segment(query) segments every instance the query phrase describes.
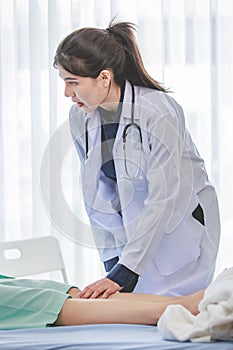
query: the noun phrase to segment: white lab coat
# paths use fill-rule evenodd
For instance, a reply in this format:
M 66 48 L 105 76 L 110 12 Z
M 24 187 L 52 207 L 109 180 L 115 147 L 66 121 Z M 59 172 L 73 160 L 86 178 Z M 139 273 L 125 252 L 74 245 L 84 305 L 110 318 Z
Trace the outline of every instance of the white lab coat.
M 125 159 L 123 147 L 123 129 L 131 120 L 131 103 L 132 93 L 130 84 L 126 82 L 124 98 L 119 127 L 113 149 L 113 155 L 117 179 L 117 184 L 105 176 L 101 170 L 101 132 L 99 111 L 86 114 L 76 105 L 72 106 L 70 113 L 71 130 L 82 164 L 82 187 L 85 204 L 98 250 L 102 262 L 119 255 L 119 262 L 140 275 L 135 292 L 175 295 L 186 294 L 205 287 L 212 281 L 218 248 L 220 230 L 218 204 L 214 188 L 208 179 L 203 160 L 200 156 L 186 128 L 182 109 L 168 94 L 155 90 L 135 86 L 135 122 L 139 124 L 142 131 L 143 145 L 141 151 L 137 128 L 130 128 L 128 132 L 126 157 L 128 171 L 133 180 L 128 178 L 125 168 Z M 204 210 L 205 227 L 191 215 L 199 203 Z M 88 158 L 85 157 L 86 148 L 85 141 L 85 118 L 88 118 Z M 116 200 L 120 201 L 122 217 L 114 208 Z

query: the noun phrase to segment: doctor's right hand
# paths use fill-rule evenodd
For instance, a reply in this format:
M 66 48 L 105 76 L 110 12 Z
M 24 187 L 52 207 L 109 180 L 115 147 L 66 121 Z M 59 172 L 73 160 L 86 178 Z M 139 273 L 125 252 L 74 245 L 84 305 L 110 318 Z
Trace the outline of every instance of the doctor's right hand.
M 103 278 L 85 287 L 81 293 L 79 294 L 79 298 L 87 299 L 92 298 L 101 298 L 105 299 L 109 297 L 110 295 L 115 293 L 121 290 L 122 288 L 115 282 L 114 282 L 108 278 Z

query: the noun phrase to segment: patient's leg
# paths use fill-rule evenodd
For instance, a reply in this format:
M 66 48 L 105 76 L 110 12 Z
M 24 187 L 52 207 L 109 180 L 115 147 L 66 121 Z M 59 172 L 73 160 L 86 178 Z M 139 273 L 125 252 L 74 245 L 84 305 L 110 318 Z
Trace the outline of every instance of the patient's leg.
M 109 299 L 125 300 L 136 301 L 134 302 L 140 301 L 158 303 L 164 303 L 168 305 L 173 304 L 178 304 L 182 305 L 195 315 L 198 313 L 198 305 L 199 303 L 202 299 L 204 294 L 204 290 L 202 290 L 186 296 L 172 297 L 149 294 L 129 293 L 116 293 L 109 296 Z
M 75 298 L 66 300 L 60 313 L 54 325 L 59 326 L 77 325 L 86 324 L 115 323 L 127 323 L 138 324 L 155 325 L 167 306 L 173 304 L 181 304 L 194 314 L 197 314 L 198 310 L 197 307 L 203 296 L 204 291 L 200 291 L 187 296 L 177 297 L 171 297 L 151 295 L 127 293 L 127 295 L 118 292 L 107 299 L 81 299 Z
M 187 308 L 192 314 L 196 315 L 199 313 L 198 306 L 201 300 L 203 299 L 205 290 L 201 290 L 199 291 L 189 295 L 180 297 L 180 301 L 179 304 L 180 304 Z
M 115 323 L 129 323 L 134 324 L 155 325 L 167 306 L 167 303 L 159 303 L 139 301 L 137 302 L 125 300 L 107 299 L 67 299 L 64 304 L 60 313 L 54 325 L 59 326 L 81 325 L 90 324 Z
M 155 325 L 167 306 L 173 304 L 181 304 L 194 314 L 194 315 L 198 313 L 198 305 L 203 297 L 204 291 L 199 291 L 190 295 L 178 297 L 172 297 L 148 294 L 128 293 L 117 293 L 113 294 L 107 299 L 78 299 L 80 291 L 77 287 L 72 287 L 67 293 L 73 297 L 73 299 L 68 299 L 65 303 L 54 325 L 61 326 L 88 324 L 111 323 L 126 323 Z
M 171 302 L 179 299 L 181 297 L 175 297 L 159 295 L 150 294 L 134 293 L 121 293 L 117 292 L 109 296 L 108 299 L 130 300 L 133 301 L 143 301 L 161 303 L 167 303 L 171 301 Z

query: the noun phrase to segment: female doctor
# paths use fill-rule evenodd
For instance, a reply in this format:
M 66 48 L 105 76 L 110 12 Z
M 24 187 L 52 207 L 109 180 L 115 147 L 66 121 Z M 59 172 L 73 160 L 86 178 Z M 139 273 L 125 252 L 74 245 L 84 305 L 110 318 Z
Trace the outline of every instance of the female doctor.
M 111 24 L 108 29 L 84 28 L 72 32 L 58 46 L 54 60 L 54 64 L 65 83 L 65 96 L 71 98 L 74 103 L 70 111 L 70 121 L 71 131 L 82 165 L 81 169 L 83 197 L 98 251 L 107 273 L 105 277 L 85 287 L 80 296 L 82 298 L 106 298 L 117 291 L 150 293 L 174 296 L 192 293 L 209 285 L 213 277 L 219 242 L 219 213 L 215 190 L 208 178 L 204 164 L 186 128 L 182 109 L 159 83 L 150 77 L 145 68 L 133 34 L 134 25 L 127 22 Z

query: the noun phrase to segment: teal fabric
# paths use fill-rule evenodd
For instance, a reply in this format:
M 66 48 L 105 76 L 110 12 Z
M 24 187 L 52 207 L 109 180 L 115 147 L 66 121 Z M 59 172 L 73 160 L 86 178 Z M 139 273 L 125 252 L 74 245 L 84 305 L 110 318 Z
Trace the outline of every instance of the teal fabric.
M 0 279 L 13 279 L 13 277 L 2 275 L 0 275 Z
M 72 286 L 67 284 L 61 283 L 55 281 L 45 280 L 19 279 L 9 278 L 10 277 L 0 275 L 0 329 L 13 329 L 24 328 L 45 327 L 54 323 L 64 303 L 70 296 L 66 293 Z

